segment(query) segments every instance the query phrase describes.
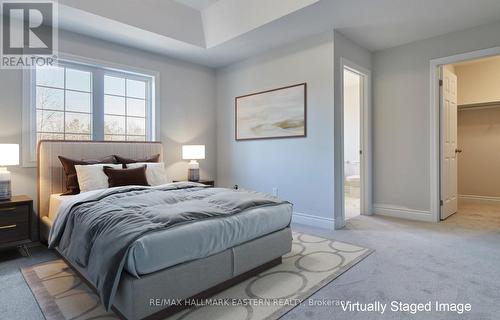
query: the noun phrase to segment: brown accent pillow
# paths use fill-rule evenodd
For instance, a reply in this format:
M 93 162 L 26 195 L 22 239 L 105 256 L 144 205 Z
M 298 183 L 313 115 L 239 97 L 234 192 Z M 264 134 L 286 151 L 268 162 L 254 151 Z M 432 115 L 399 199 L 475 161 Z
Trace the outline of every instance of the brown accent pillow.
M 126 164 L 142 162 L 148 162 L 155 163 L 159 162 L 160 154 L 156 154 L 148 158 L 137 159 L 133 159 L 122 157 L 118 155 L 114 155 L 117 161 L 117 163 L 122 164 L 124 169 Z
M 121 169 L 117 169 L 110 167 L 105 166 L 103 169 L 105 174 L 108 176 L 108 181 L 109 187 L 115 187 L 133 185 L 145 186 L 149 186 L 146 176 L 146 165 L 137 168 Z
M 60 156 L 58 157 L 63 167 L 66 177 L 66 190 L 62 195 L 70 195 L 79 194 L 80 192 L 78 180 L 75 165 L 103 164 L 108 163 L 117 164 L 115 157 L 111 155 L 98 160 L 77 160 Z

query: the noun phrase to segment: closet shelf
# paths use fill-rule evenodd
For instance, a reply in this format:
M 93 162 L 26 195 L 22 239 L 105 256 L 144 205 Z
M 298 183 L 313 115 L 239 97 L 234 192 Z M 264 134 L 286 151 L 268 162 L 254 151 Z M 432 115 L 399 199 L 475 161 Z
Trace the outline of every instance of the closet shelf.
M 482 107 L 500 107 L 500 101 L 491 101 L 493 102 L 476 103 L 470 104 L 466 104 L 458 105 L 458 109 L 462 110 L 465 109 L 475 108 Z

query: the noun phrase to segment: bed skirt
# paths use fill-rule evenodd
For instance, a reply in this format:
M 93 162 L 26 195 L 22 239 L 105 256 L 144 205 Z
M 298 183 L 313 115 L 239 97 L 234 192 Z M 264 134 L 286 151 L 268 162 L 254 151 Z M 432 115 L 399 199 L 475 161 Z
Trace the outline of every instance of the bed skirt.
M 168 310 L 177 310 L 164 302 L 187 299 L 214 288 L 224 289 L 219 285 L 225 283 L 229 285 L 233 279 L 241 281 L 246 279 L 245 275 L 260 270 L 261 265 L 270 268 L 278 262 L 281 257 L 291 251 L 292 235 L 290 227 L 250 241 L 205 258 L 187 262 L 136 278 L 125 272 L 122 276 L 114 300 L 113 309 L 120 317 L 131 320 L 148 318 L 149 319 L 162 318 L 169 314 Z M 84 271 L 80 268 L 71 264 L 67 261 L 81 276 L 85 277 Z

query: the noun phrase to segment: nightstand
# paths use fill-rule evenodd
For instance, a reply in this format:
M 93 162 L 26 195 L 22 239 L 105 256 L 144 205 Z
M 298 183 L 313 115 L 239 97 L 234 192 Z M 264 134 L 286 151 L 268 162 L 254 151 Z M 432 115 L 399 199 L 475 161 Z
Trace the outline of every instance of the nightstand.
M 215 181 L 213 180 L 207 180 L 200 179 L 200 180 L 195 182 L 200 183 L 211 187 L 215 187 Z M 185 181 L 175 180 L 172 182 L 187 182 L 189 181 Z
M 33 209 L 33 203 L 32 199 L 26 196 L 13 196 L 10 200 L 0 201 L 0 248 L 13 247 L 18 247 L 21 253 L 26 256 L 30 256 L 30 251 L 26 244 L 31 243 L 31 213 Z

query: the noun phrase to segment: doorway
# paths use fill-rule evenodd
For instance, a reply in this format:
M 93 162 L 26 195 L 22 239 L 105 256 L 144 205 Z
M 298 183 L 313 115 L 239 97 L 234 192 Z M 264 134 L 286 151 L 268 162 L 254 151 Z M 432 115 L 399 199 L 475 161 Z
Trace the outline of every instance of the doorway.
M 371 186 L 371 138 L 370 79 L 371 75 L 369 70 L 357 65 L 342 57 L 339 71 L 340 95 L 335 110 L 335 177 L 335 205 L 335 228 L 339 229 L 345 226 L 346 219 L 351 219 L 360 215 L 372 215 L 371 209 L 372 193 Z
M 454 220 L 471 218 L 491 221 L 500 217 L 500 186 L 498 182 L 500 178 L 500 150 L 497 146 L 500 139 L 500 93 L 497 89 L 500 85 L 500 55 L 486 57 L 445 64 L 440 67 L 439 98 L 440 96 L 440 171 L 441 180 L 440 195 L 441 201 L 440 220 L 450 219 Z
M 343 152 L 344 156 L 344 201 L 345 219 L 353 218 L 361 214 L 361 184 L 362 180 L 361 173 L 361 157 L 362 153 L 361 144 L 361 104 L 363 100 L 363 79 L 361 74 L 355 71 L 350 68 L 344 67 L 343 74 L 343 98 L 344 148 Z

